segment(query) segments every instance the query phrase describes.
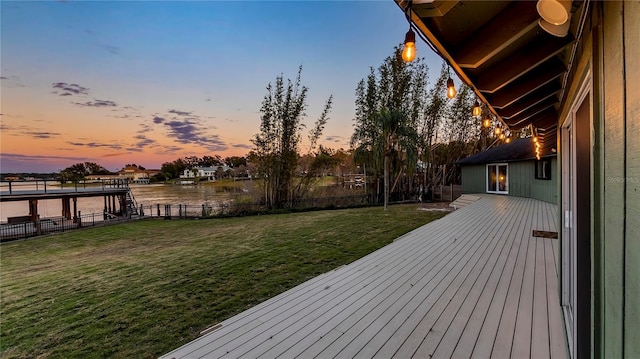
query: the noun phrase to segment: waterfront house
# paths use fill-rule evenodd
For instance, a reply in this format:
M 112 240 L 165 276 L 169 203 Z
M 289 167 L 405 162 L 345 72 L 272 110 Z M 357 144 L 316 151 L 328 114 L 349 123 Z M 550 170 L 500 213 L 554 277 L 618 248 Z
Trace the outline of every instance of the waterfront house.
M 149 183 L 151 177 L 161 172 L 158 170 L 151 169 L 153 170 L 142 169 L 136 166 L 126 166 L 121 170 L 117 172 L 118 178 L 122 179 L 126 179 L 134 183 Z
M 460 160 L 456 163 L 461 166 L 462 188 L 462 194 L 477 193 L 489 193 L 532 198 L 552 203 L 557 203 L 557 188 L 558 184 L 557 159 L 555 143 L 548 143 L 541 151 L 540 159 L 538 160 L 533 152 L 535 145 L 531 138 L 521 138 L 492 148 Z
M 225 173 L 231 169 L 230 167 L 225 165 L 220 166 L 204 167 L 198 167 L 188 168 L 184 170 L 182 175 L 180 175 L 180 178 L 206 178 L 210 181 L 215 181 L 217 175 L 221 172 Z

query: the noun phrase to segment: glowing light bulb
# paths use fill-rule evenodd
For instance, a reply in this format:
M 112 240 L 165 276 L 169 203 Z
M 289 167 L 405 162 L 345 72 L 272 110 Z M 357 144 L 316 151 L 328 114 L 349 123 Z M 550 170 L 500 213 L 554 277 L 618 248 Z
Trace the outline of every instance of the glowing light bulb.
M 538 140 L 537 136 L 534 136 L 533 138 L 533 142 L 536 143 L 538 142 Z
M 510 143 L 511 139 L 509 136 L 508 138 L 506 138 L 505 142 L 508 143 Z
M 483 127 L 487 128 L 491 126 L 491 120 L 488 118 L 483 121 Z
M 453 99 L 456 95 L 457 92 L 456 91 L 453 80 L 450 77 L 447 81 L 447 96 L 449 99 Z
M 502 132 L 501 128 L 500 127 L 496 127 L 495 129 L 495 133 L 496 135 L 500 135 Z
M 500 134 L 499 138 L 502 140 L 504 140 L 506 136 L 505 135 L 503 132 L 502 134 Z
M 402 53 L 402 57 L 405 62 L 411 62 L 415 59 L 416 55 L 415 38 L 415 34 L 410 28 L 405 36 L 404 47 Z
M 474 104 L 473 110 L 472 111 L 472 115 L 476 117 L 480 116 L 482 111 L 480 105 L 479 106 L 477 99 Z

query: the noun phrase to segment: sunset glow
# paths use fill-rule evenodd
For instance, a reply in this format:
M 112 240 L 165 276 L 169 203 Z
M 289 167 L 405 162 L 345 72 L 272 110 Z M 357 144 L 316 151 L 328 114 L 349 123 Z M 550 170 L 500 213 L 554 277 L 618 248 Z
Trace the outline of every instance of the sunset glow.
M 357 82 L 367 75 L 370 66 L 377 67 L 402 40 L 406 29 L 406 20 L 398 14 L 396 5 L 392 1 L 376 2 L 128 2 L 60 2 L 2 1 L 2 35 L 1 172 L 53 172 L 82 161 L 96 162 L 113 171 L 131 162 L 150 168 L 159 168 L 162 163 L 184 156 L 222 155 L 245 155 L 252 147 L 250 139 L 258 130 L 260 116 L 259 111 L 266 85 L 282 73 L 287 78 L 293 78 L 299 65 L 303 66 L 302 80 L 309 88 L 307 123 L 312 125 L 329 95 L 334 94 L 334 104 L 322 143 L 333 148 L 348 148 L 354 109 L 354 92 Z M 420 56 L 429 56 L 432 72 L 439 68 L 439 60 L 425 49 Z

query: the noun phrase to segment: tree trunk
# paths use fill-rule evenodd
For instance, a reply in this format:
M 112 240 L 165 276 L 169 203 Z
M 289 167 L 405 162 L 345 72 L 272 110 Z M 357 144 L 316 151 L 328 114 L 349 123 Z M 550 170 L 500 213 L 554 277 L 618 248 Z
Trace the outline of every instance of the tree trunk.
M 389 155 L 385 155 L 384 160 L 384 209 L 386 212 L 388 206 L 389 198 Z

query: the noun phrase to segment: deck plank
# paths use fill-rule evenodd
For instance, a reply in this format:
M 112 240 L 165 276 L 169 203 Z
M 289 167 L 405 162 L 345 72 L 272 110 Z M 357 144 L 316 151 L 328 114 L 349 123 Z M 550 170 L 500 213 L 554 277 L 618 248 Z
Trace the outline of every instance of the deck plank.
M 558 297 L 557 240 L 532 237 L 532 230 L 558 231 L 555 226 L 556 206 L 531 199 L 480 194 L 480 199 L 442 218 L 402 236 L 387 246 L 350 264 L 319 276 L 220 323 L 219 328 L 167 354 L 164 358 L 240 357 L 251 358 L 335 357 L 380 358 L 414 358 L 524 357 L 566 358 L 566 343 Z
M 536 243 L 529 233 L 528 240 L 528 244 L 527 255 L 525 264 L 519 303 L 518 308 L 511 352 L 511 356 L 517 358 L 523 358 L 530 357 L 531 343 L 532 318 L 533 306 L 534 284 L 536 256 Z M 533 219 L 533 223 L 536 223 L 536 213 L 534 210 Z
M 508 234 L 509 238 L 513 238 L 508 248 L 501 257 L 495 271 L 480 297 L 476 306 L 469 317 L 468 322 L 453 351 L 450 356 L 457 358 L 469 358 L 471 357 L 481 330 L 487 321 L 494 319 L 499 320 L 499 315 L 489 316 L 491 310 L 493 301 L 500 302 L 499 298 L 504 298 L 508 287 L 504 284 L 507 277 L 512 273 L 515 262 L 522 238 L 518 234 L 517 228 L 511 226 Z M 518 222 L 523 221 L 526 213 L 525 209 L 521 206 L 515 219 Z M 442 356 L 448 354 L 447 345 L 443 345 Z M 441 356 L 440 352 L 436 352 L 434 356 Z
M 545 249 L 544 238 L 537 238 L 533 240 L 536 244 L 536 256 L 534 281 L 532 331 L 531 340 L 531 357 L 536 358 L 550 358 L 549 340 L 548 313 L 547 306 L 548 304 L 546 266 Z
M 553 247 L 557 245 L 558 239 L 545 238 L 545 256 L 547 272 L 547 277 L 546 282 L 547 286 L 548 316 L 549 320 L 548 325 L 548 329 L 550 357 L 555 358 L 563 359 L 568 357 L 564 330 L 563 325 L 563 316 L 559 302 L 558 289 L 559 285 L 558 278 L 558 272 L 552 271 L 555 267 L 555 261 Z

